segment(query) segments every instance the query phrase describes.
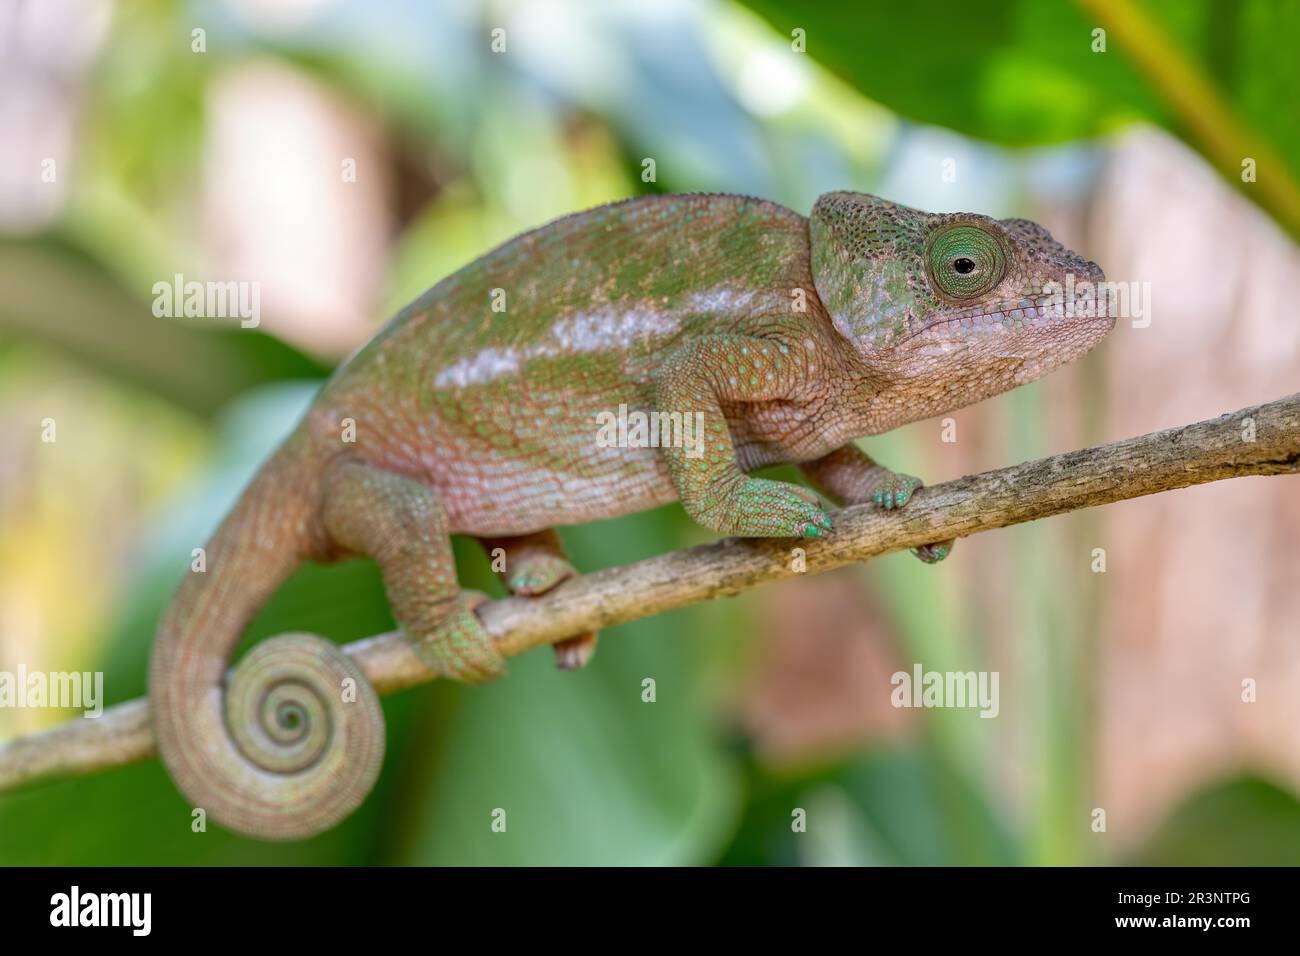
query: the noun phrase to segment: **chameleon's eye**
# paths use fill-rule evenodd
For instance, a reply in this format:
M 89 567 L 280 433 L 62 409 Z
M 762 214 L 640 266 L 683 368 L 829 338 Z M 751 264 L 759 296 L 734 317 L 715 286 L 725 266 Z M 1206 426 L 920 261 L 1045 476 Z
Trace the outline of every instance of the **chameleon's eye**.
M 944 294 L 952 298 L 965 299 L 984 295 L 996 286 L 1003 278 L 1006 266 L 1004 249 L 998 238 L 982 227 L 967 223 L 959 223 L 939 229 L 932 238 L 928 250 L 928 265 L 933 281 Z

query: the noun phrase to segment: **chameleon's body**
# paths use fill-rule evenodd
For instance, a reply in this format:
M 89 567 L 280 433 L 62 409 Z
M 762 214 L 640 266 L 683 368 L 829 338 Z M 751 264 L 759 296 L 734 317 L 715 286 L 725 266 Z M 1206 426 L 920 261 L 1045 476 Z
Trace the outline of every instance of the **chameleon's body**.
M 160 754 L 189 799 L 229 827 L 265 837 L 302 837 L 332 825 L 364 798 L 379 768 L 384 732 L 376 698 L 355 667 L 330 643 L 303 635 L 258 644 L 226 685 L 224 669 L 247 623 L 278 584 L 301 562 L 362 554 L 379 562 L 395 615 L 426 665 L 447 676 L 476 681 L 499 673 L 504 663 L 458 587 L 447 535 L 464 532 L 506 549 L 506 583 L 514 593 L 540 593 L 572 574 L 551 527 L 639 511 L 677 498 L 698 522 L 722 534 L 817 537 L 831 527 L 815 496 L 797 486 L 748 476 L 763 465 L 795 461 L 831 499 L 902 507 L 919 482 L 874 464 L 851 440 L 964 406 L 1040 376 L 1091 348 L 1113 325 L 1106 312 L 1067 316 L 1044 296 L 1047 283 L 1098 282 L 1102 273 L 1026 221 L 931 215 L 858 194 L 838 193 L 820 199 L 810 219 L 766 201 L 727 195 L 649 197 L 596 208 L 520 236 L 431 288 L 338 370 L 284 446 L 269 460 L 207 547 L 208 571 L 188 576 L 162 625 L 152 662 L 151 697 Z M 599 420 L 620 410 L 703 415 L 700 447 L 617 447 L 598 441 Z M 594 634 L 557 645 L 562 666 L 579 666 L 591 652 Z M 357 680 L 356 700 L 340 702 L 340 685 Z M 920 552 L 931 561 L 946 554 L 946 543 Z

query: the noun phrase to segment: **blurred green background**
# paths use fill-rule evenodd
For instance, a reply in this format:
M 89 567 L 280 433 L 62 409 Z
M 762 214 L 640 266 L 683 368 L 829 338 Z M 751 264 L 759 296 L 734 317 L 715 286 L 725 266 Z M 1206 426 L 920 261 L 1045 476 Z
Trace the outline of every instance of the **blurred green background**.
M 855 188 L 928 209 L 1036 218 L 1117 278 L 1152 283 L 1152 327 L 1121 327 L 1095 353 L 1049 379 L 955 415 L 956 443 L 927 421 L 865 444 L 886 463 L 934 481 L 1219 413 L 1294 390 L 1300 338 L 1295 317 L 1300 3 L 1132 0 L 807 4 L 795 0 L 615 2 L 17 0 L 0 13 L 0 670 L 103 670 L 109 704 L 141 695 L 154 624 L 191 556 L 332 367 L 418 292 L 511 235 L 584 207 L 644 192 L 727 191 L 764 196 L 806 213 L 820 192 Z M 314 840 L 278 846 L 190 828 L 189 809 L 156 762 L 0 796 L 0 864 L 1027 864 L 1300 863 L 1300 676 L 1293 544 L 1299 523 L 1294 479 L 1251 479 L 1081 513 L 960 542 L 946 563 L 929 568 L 902 554 L 608 631 L 589 669 L 561 675 L 543 650 L 513 660 L 508 678 L 475 690 L 437 684 L 385 698 L 390 747 L 380 785 L 353 819 Z M 308 629 L 344 642 L 393 627 L 375 568 L 356 563 L 302 569 L 263 612 L 248 639 Z M 562 531 L 580 569 L 608 567 L 709 539 L 675 507 Z M 892 709 L 888 675 L 919 663 L 929 670 L 999 670 L 1002 711 Z M 151 287 L 174 276 L 259 282 L 263 324 L 154 317 Z M 70 718 L 52 710 L 0 710 L 0 740 Z M 464 583 L 500 594 L 475 544 L 456 544 Z M 506 833 L 489 828 L 495 807 L 508 812 Z M 40 440 L 45 418 L 57 422 L 57 442 Z

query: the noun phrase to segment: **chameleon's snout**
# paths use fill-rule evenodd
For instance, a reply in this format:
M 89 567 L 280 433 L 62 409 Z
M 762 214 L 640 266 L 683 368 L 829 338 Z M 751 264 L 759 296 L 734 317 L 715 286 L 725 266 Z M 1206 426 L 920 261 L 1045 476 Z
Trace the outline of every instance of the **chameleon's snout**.
M 1072 273 L 1068 275 L 1065 287 L 1066 299 L 1070 306 L 1068 313 L 1073 317 L 1097 320 L 1098 324 L 1106 326 L 1103 335 L 1114 327 L 1116 316 L 1116 304 L 1102 268 L 1095 262 L 1080 258 L 1077 276 Z

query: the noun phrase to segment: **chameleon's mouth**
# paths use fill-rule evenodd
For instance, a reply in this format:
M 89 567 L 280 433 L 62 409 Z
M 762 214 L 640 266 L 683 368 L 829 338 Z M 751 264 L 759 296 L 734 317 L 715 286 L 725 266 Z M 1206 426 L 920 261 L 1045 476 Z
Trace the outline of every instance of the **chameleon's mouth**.
M 902 346 L 921 338 L 957 342 L 965 338 L 978 336 L 985 339 L 994 336 L 1050 327 L 1054 329 L 1103 323 L 1112 328 L 1115 322 L 1107 295 L 1076 296 L 1067 301 L 1061 296 L 1041 296 L 1035 299 L 1025 299 L 992 311 L 971 311 L 934 317 L 906 334 L 896 345 Z

